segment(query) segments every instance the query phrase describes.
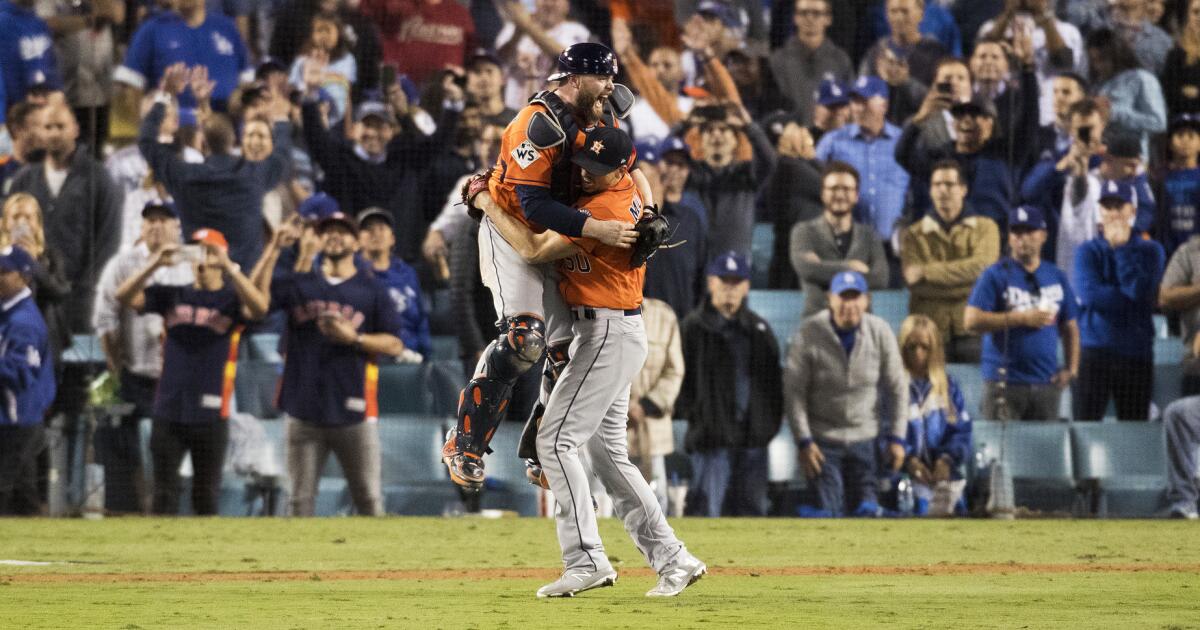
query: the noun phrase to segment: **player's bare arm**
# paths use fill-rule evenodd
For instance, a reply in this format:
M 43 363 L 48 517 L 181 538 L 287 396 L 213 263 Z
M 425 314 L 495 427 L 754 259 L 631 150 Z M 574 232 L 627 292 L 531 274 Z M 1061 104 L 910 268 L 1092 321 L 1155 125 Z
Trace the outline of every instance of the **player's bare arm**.
M 508 214 L 485 192 L 475 198 L 475 205 L 484 212 L 500 232 L 505 241 L 514 248 L 523 259 L 532 264 L 537 264 L 557 260 L 577 253 L 579 248 L 550 230 L 537 234 Z
M 648 179 L 640 167 L 636 167 L 630 171 L 630 173 L 638 192 L 643 201 L 644 207 L 652 206 L 656 205 L 654 199 L 652 188 Z

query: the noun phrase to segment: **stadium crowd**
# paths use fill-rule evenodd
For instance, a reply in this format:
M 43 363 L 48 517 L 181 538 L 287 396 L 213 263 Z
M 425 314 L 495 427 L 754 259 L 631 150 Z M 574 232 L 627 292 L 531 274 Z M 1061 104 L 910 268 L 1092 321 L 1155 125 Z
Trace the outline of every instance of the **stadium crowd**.
M 318 478 L 330 451 L 340 460 L 358 514 L 382 513 L 376 396 L 378 361 L 430 362 L 434 336 L 458 336 L 458 357 L 468 371 L 496 330 L 490 297 L 478 278 L 477 224 L 457 200 L 465 178 L 495 162 L 503 129 L 533 93 L 546 87 L 560 50 L 574 42 L 603 41 L 619 55 L 621 81 L 640 97 L 623 122 L 678 244 L 650 260 L 645 291 L 650 353 L 628 411 L 631 452 L 665 505 L 673 418 L 685 419 L 692 478 L 688 512 L 710 516 L 767 513 L 767 447 L 786 419 L 817 497 L 813 515 L 884 514 L 879 478 L 911 478 L 915 513 L 965 513 L 964 474 L 971 461 L 971 406 L 986 419 L 1059 420 L 1062 392 L 1071 390 L 1072 420 L 1101 420 L 1112 401 L 1120 421 L 1152 416 L 1155 314 L 1167 314 L 1185 346 L 1183 398 L 1165 410 L 1172 515 L 1196 518 L 1200 362 L 1200 0 L 641 0 L 339 0 L 92 2 L 0 0 L 0 388 L 0 515 L 44 511 L 44 425 L 85 411 L 94 374 L 63 361 L 76 335 L 96 335 L 128 409 L 96 447 L 136 468 L 139 419 L 152 418 L 153 487 L 108 501 L 113 511 L 177 513 L 180 460 L 192 453 L 194 513 L 215 514 L 241 340 L 258 332 L 282 333 L 279 407 L 286 415 L 291 514 L 312 514 Z M 753 288 L 803 292 L 803 321 L 795 330 L 775 330 L 746 304 Z M 907 289 L 910 305 L 897 333 L 870 309 L 873 291 Z M 981 399 L 969 404 L 946 363 L 977 363 L 985 384 Z M 431 316 L 438 295 L 448 295 L 445 322 Z

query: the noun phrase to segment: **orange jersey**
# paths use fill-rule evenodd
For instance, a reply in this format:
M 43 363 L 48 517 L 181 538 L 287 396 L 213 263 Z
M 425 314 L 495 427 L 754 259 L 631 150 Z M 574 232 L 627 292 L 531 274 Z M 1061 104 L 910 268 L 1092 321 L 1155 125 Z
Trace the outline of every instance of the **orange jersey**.
M 537 111 L 548 112 L 542 104 L 528 104 L 508 125 L 503 133 L 498 159 L 488 184 L 489 193 L 498 205 L 536 233 L 542 233 L 546 228 L 531 223 L 525 216 L 516 191 L 516 186 L 525 185 L 549 188 L 551 184 L 551 172 L 561 150 L 558 146 L 542 150 L 536 149 L 528 139 L 526 134 L 530 119 Z M 573 143 L 575 151 L 582 149 L 585 137 L 585 130 L 580 128 Z
M 630 250 L 611 247 L 589 238 L 569 239 L 583 251 L 561 260 L 557 264 L 562 278 L 559 284 L 560 291 L 567 305 L 625 310 L 637 308 L 642 303 L 645 272 L 645 265 L 635 269 L 629 268 Z M 616 220 L 631 224 L 635 223 L 642 210 L 642 200 L 631 177 L 627 175 L 611 188 L 598 194 L 580 199 L 577 206 L 598 220 Z

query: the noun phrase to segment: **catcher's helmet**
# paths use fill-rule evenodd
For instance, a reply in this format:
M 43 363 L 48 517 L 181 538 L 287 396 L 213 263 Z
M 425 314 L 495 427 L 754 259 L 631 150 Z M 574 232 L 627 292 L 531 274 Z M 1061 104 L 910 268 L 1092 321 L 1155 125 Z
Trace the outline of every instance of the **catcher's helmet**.
M 572 45 L 561 52 L 557 58 L 557 71 L 547 79 L 551 81 L 558 81 L 570 75 L 582 74 L 616 76 L 618 67 L 615 53 L 609 47 L 598 43 L 584 42 Z

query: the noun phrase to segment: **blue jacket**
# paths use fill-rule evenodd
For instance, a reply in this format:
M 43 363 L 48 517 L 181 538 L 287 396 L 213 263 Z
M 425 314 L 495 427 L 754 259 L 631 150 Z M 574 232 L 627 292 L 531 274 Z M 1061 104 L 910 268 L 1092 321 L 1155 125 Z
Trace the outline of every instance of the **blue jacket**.
M 0 425 L 34 426 L 42 423 L 43 415 L 55 398 L 56 386 L 48 333 L 46 325 L 32 298 L 32 293 L 27 289 L 13 299 L 0 306 Z
M 930 468 L 944 455 L 952 458 L 952 469 L 956 470 L 971 456 L 972 420 L 966 409 L 964 399 L 957 382 L 947 375 L 950 401 L 954 407 L 957 421 L 951 423 L 942 401 L 931 400 L 932 384 L 928 379 L 912 379 L 909 385 L 909 418 L 905 446 L 907 455 L 917 457 Z
M 1135 235 L 1127 244 L 1114 248 L 1101 236 L 1084 243 L 1076 252 L 1075 265 L 1076 293 L 1081 305 L 1080 324 L 1082 348 L 1106 351 L 1121 356 L 1148 360 L 1152 358 L 1154 333 L 1153 318 L 1159 282 L 1164 271 L 1165 254 L 1161 245 L 1154 241 L 1139 238 Z
M 0 46 L 0 77 L 4 84 L 2 92 L 5 98 L 0 100 L 6 112 L 9 106 L 23 100 L 30 86 L 44 84 L 56 89 L 62 87 L 53 47 L 53 39 L 47 24 L 32 11 L 5 0 L 0 0 Z
M 391 266 L 385 271 L 374 270 L 375 275 L 387 288 L 388 294 L 396 308 L 395 317 L 400 326 L 396 333 L 406 347 L 429 359 L 432 353 L 429 319 L 417 273 L 413 268 L 398 258 L 393 257 Z

